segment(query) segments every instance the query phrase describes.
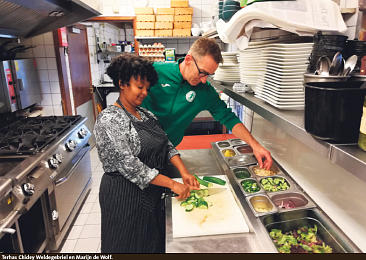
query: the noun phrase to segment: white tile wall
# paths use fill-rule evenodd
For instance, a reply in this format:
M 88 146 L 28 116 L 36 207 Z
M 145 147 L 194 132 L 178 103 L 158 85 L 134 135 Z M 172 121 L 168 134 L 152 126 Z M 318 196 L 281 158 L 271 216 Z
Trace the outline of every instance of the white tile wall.
M 52 32 L 51 32 L 28 39 L 20 39 L 20 44 L 14 43 L 7 45 L 7 48 L 13 47 L 19 45 L 25 45 L 26 47 L 31 45 L 37 47 L 27 50 L 23 53 L 17 54 L 16 58 L 36 58 L 36 61 L 41 84 L 43 99 L 38 105 L 43 107 L 43 116 L 56 115 L 63 115 L 61 100 L 60 89 L 54 46 L 53 36 Z M 0 38 L 0 44 L 7 40 Z M 57 94 L 57 96 L 52 97 L 52 94 Z

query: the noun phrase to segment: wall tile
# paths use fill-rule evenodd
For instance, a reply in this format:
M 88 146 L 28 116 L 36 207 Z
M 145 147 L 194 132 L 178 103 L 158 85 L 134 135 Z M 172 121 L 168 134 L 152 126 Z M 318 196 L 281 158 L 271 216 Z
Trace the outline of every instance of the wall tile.
M 62 104 L 58 104 L 60 105 L 53 106 L 54 115 L 57 116 L 63 116 L 63 111 Z
M 346 3 L 346 8 L 357 8 L 358 6 L 358 4 L 359 0 L 347 0 Z
M 178 48 L 177 53 L 180 54 L 188 53 L 190 46 L 190 44 L 188 43 L 181 43 L 183 44 L 178 44 Z
M 215 0 L 201 0 L 202 4 L 209 5 L 211 5 L 215 2 L 217 1 Z
M 54 115 L 53 106 L 50 106 L 42 105 L 43 109 L 42 112 L 42 116 L 52 116 Z
M 51 93 L 50 82 L 48 81 L 44 81 L 42 82 L 41 83 L 41 90 L 43 94 Z
M 358 16 L 358 7 L 355 14 L 344 14 L 343 17 L 345 23 L 347 27 L 354 26 L 358 25 L 357 24 Z
M 47 62 L 47 65 L 48 69 L 53 69 L 57 70 L 57 65 L 56 58 L 46 58 Z
M 41 100 L 41 105 L 44 106 L 51 106 L 53 105 L 52 100 L 52 94 L 42 94 L 43 98 L 42 102 Z
M 43 81 L 49 82 L 49 77 L 48 70 L 38 70 L 38 74 L 41 82 L 45 82 Z
M 48 70 L 49 78 L 50 81 L 54 81 L 58 82 L 59 81 L 58 72 L 57 70 Z
M 192 18 L 192 23 L 194 23 L 198 25 L 201 23 L 201 18 Z
M 41 35 L 33 37 L 32 36 L 31 41 L 32 45 L 37 45 L 35 46 L 40 45 L 44 45 L 44 43 L 43 36 Z
M 61 93 L 60 87 L 60 83 L 56 81 L 52 82 L 49 82 L 50 88 L 51 93 L 50 91 L 50 93 L 57 94 Z
M 50 32 L 43 34 L 43 36 L 44 44 L 53 45 L 54 43 L 53 37 L 53 33 L 51 32 Z
M 61 94 L 51 94 L 52 96 L 52 101 L 53 105 L 57 105 L 61 104 L 62 98 L 61 99 Z
M 47 62 L 46 58 L 36 58 L 37 67 L 40 71 L 41 70 L 47 69 Z
M 202 4 L 201 17 L 204 18 L 211 18 L 211 6 L 213 5 L 206 5 Z
M 47 57 L 56 57 L 55 52 L 54 46 L 52 45 L 45 45 L 46 58 Z
M 351 26 L 353 27 L 348 27 L 347 30 L 344 35 L 349 37 L 347 38 L 349 39 L 354 39 L 356 36 L 357 38 L 359 37 L 355 35 L 356 31 L 356 26 Z
M 114 15 L 112 7 L 112 5 L 103 5 L 103 15 Z
M 33 49 L 33 54 L 35 58 L 42 57 L 46 57 L 46 54 L 45 49 L 43 45 L 41 45 L 37 46 L 37 47 Z
M 201 16 L 202 5 L 198 4 L 192 4 L 191 7 L 193 7 L 193 14 L 192 18 L 200 18 Z

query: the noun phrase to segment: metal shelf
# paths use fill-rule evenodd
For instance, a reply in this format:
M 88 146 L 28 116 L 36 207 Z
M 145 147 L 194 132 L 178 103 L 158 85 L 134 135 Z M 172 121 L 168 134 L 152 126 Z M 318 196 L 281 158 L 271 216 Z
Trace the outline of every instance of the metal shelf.
M 280 110 L 257 98 L 253 94 L 247 93 L 238 93 L 233 90 L 232 86 L 224 86 L 217 82 L 211 77 L 206 78 L 213 86 L 240 103 L 252 110 L 259 115 L 312 149 L 316 152 L 325 157 L 365 182 L 366 182 L 366 153 L 359 149 L 357 143 L 345 144 L 336 144 L 317 139 L 315 138 L 305 130 L 304 123 L 304 111 L 298 111 Z

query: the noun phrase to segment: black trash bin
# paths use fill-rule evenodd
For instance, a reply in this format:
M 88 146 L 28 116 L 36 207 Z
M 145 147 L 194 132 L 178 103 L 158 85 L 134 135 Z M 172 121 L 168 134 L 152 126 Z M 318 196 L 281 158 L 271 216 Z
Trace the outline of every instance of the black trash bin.
M 366 94 L 366 88 L 359 82 L 345 82 L 337 85 L 337 87 L 330 87 L 333 83 L 326 84 L 322 83 L 310 83 L 304 84 L 305 88 L 305 130 L 317 138 L 324 140 L 347 143 L 357 143 L 359 134 L 359 130 L 362 113 L 363 101 Z

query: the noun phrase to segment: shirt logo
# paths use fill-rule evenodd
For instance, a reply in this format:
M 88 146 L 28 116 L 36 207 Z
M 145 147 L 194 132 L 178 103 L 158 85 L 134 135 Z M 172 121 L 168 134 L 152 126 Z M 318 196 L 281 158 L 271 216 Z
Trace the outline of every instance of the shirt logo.
M 162 87 L 166 87 L 170 86 L 170 84 L 161 84 Z
M 186 99 L 188 102 L 192 102 L 195 98 L 196 94 L 194 91 L 189 91 L 186 95 Z

